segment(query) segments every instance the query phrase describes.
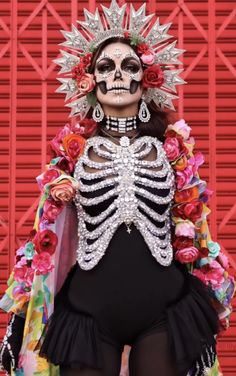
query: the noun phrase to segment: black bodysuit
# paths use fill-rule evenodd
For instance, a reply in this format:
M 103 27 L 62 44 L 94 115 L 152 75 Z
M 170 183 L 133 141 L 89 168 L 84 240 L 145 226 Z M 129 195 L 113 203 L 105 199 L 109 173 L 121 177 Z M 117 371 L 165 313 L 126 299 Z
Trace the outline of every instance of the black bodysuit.
M 47 333 L 40 353 L 55 364 L 67 365 L 76 363 L 99 367 L 101 363 L 99 344 L 100 340 L 110 343 L 122 351 L 125 344 L 132 346 L 136 341 L 154 331 L 168 331 L 170 347 L 179 367 L 179 375 L 186 375 L 186 371 L 200 354 L 204 343 L 211 345 L 215 343 L 213 335 L 217 332 L 217 316 L 210 303 L 209 297 L 201 281 L 188 273 L 186 267 L 173 259 L 170 266 L 161 266 L 152 255 L 141 234 L 135 226 L 131 224 L 131 233 L 127 232 L 126 224 L 122 223 L 117 230 L 110 242 L 106 253 L 95 267 L 90 270 L 84 270 L 76 263 L 69 274 L 61 290 L 56 297 L 55 311 L 50 320 Z M 102 203 L 84 208 L 91 215 L 96 215 L 105 209 L 110 203 L 108 199 Z M 148 205 L 161 214 L 167 206 L 152 203 L 147 199 L 141 198 Z M 168 194 L 163 190 L 148 188 L 151 192 L 160 196 Z M 82 192 L 85 197 L 93 197 L 93 192 Z M 94 182 L 87 180 L 86 185 Z M 108 188 L 102 188 L 101 194 Z

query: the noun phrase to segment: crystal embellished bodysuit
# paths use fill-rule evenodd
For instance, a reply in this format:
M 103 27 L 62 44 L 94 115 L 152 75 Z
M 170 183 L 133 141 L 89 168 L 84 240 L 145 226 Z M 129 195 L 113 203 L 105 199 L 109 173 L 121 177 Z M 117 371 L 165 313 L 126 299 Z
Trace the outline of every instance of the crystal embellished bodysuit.
M 79 190 L 75 201 L 79 220 L 78 229 L 79 241 L 78 250 L 77 267 L 68 291 L 69 301 L 78 311 L 88 313 L 96 318 L 102 331 L 111 342 L 120 343 L 132 343 L 138 332 L 157 323 L 162 327 L 165 323 L 164 308 L 170 303 L 176 301 L 184 292 L 184 274 L 172 259 L 170 216 L 170 206 L 174 191 L 174 179 L 172 170 L 159 140 L 153 137 L 145 136 L 136 140 L 129 146 L 127 137 L 122 137 L 120 146 L 103 137 L 97 136 L 88 140 L 83 154 L 77 163 L 74 176 L 79 180 Z M 90 147 L 98 155 L 106 160 L 102 162 L 94 162 L 89 155 Z M 150 152 L 153 147 L 155 151 L 155 158 L 150 161 L 144 159 Z M 93 168 L 93 172 L 86 170 L 86 166 Z
M 208 295 L 199 279 L 188 273 L 186 267 L 173 258 L 171 240 L 170 206 L 174 192 L 174 184 L 173 173 L 160 141 L 153 137 L 145 136 L 136 139 L 130 146 L 126 137 L 121 138 L 121 145 L 116 144 L 104 137 L 97 136 L 88 139 L 83 155 L 76 164 L 75 175 L 79 182 L 79 189 L 75 201 L 79 221 L 78 226 L 79 240 L 77 254 L 77 261 L 69 273 L 55 300 L 55 310 L 50 319 L 49 328 L 40 353 L 56 364 L 68 365 L 78 362 L 95 368 L 101 365 L 101 341 L 111 344 L 121 353 L 125 344 L 132 346 L 143 337 L 161 331 L 168 332 L 169 347 L 174 351 L 173 355 L 178 362 L 179 376 L 185 376 L 192 363 L 201 352 L 204 341 L 212 345 L 215 340 L 213 335 L 216 331 L 217 314 L 213 309 Z

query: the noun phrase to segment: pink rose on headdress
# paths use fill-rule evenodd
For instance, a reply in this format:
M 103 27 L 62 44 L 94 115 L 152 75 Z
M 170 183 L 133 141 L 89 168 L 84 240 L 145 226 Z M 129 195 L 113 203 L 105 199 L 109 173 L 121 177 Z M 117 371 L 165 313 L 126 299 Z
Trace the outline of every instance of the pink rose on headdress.
M 51 185 L 50 189 L 50 193 L 52 197 L 55 201 L 68 202 L 74 197 L 76 189 L 78 188 L 78 182 L 74 179 L 73 184 L 70 179 L 62 178 L 57 178 Z
M 167 130 L 168 131 L 172 130 L 176 132 L 178 134 L 182 136 L 184 140 L 187 140 L 189 137 L 191 129 L 185 121 L 186 120 L 182 119 L 173 124 L 169 124 Z
M 92 74 L 85 73 L 84 75 L 80 77 L 79 81 L 77 81 L 77 84 L 79 92 L 80 93 L 85 95 L 90 92 L 94 89 L 95 85 L 94 75 Z
M 177 189 L 181 190 L 181 189 L 191 181 L 193 177 L 192 169 L 189 167 L 188 167 L 184 169 L 186 170 L 181 171 L 177 171 L 176 174 L 177 178 L 176 176 Z
M 199 252 L 197 248 L 193 246 L 190 247 L 181 249 L 180 249 L 175 252 L 175 259 L 182 263 L 187 263 L 195 261 L 198 257 Z
M 52 231 L 47 229 L 46 229 L 45 230 L 37 232 L 36 236 L 34 237 L 33 242 L 35 246 L 37 253 L 47 252 L 48 253 L 51 255 L 55 252 L 58 241 L 57 235 Z
M 169 160 L 172 161 L 178 158 L 180 154 L 179 143 L 177 138 L 167 137 L 163 146 L 164 149 L 166 153 Z
M 47 221 L 50 223 L 54 223 L 56 219 L 60 213 L 62 211 L 63 207 L 62 203 L 58 201 L 56 202 L 52 200 L 46 200 L 43 207 L 43 214 L 42 219 Z
M 161 86 L 164 82 L 164 74 L 161 68 L 158 64 L 155 64 L 151 66 L 144 70 L 143 78 L 142 80 L 143 88 L 157 88 Z
M 45 275 L 52 271 L 54 267 L 54 266 L 51 262 L 51 257 L 49 253 L 47 252 L 42 252 L 42 253 L 34 255 L 32 263 L 32 269 L 34 269 L 35 270 L 37 275 L 41 275 L 39 274 Z
M 154 52 L 150 51 L 148 54 L 142 54 L 140 58 L 145 65 L 151 65 L 153 64 L 155 60 L 155 56 Z
M 190 221 L 188 220 L 184 220 L 184 222 L 181 218 L 178 222 L 178 219 L 175 228 L 175 235 L 178 236 L 185 236 L 190 238 L 194 238 L 195 236 L 195 228 L 194 224 Z

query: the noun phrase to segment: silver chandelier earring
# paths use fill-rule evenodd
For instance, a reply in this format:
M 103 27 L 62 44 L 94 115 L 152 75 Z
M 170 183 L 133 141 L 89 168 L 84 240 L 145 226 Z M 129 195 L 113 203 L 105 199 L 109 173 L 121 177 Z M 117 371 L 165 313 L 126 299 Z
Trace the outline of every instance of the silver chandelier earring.
M 150 112 L 145 101 L 144 100 L 143 98 L 142 100 L 139 111 L 138 116 L 140 120 L 140 121 L 144 122 L 148 122 L 150 120 L 151 116 Z
M 95 106 L 92 114 L 93 120 L 97 122 L 101 122 L 102 121 L 104 117 L 104 113 L 102 108 L 99 102 L 97 102 L 96 106 Z

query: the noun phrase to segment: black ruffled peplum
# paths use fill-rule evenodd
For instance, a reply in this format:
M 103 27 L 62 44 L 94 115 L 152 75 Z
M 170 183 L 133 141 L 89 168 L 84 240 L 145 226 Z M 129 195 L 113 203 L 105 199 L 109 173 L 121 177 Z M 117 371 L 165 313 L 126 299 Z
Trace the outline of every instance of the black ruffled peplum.
M 179 376 L 186 376 L 190 368 L 194 369 L 196 362 L 202 354 L 207 362 L 207 357 L 204 353 L 206 346 L 212 346 L 214 353 L 216 342 L 214 335 L 218 333 L 218 316 L 212 305 L 210 298 L 210 292 L 206 286 L 196 277 L 186 271 L 186 290 L 181 299 L 166 307 L 167 329 L 170 349 L 177 364 Z M 68 300 L 67 295 L 69 285 L 77 266 L 74 266 L 69 273 L 63 287 L 57 295 L 55 301 L 55 310 L 49 320 L 47 327 L 46 335 L 40 350 L 40 355 L 46 358 L 52 363 L 56 365 L 70 366 L 73 368 L 82 368 L 86 366 L 94 368 L 102 368 L 102 358 L 98 325 L 95 318 L 85 312 L 75 310 Z M 212 359 L 212 364 L 208 364 L 210 367 L 214 362 Z
M 68 274 L 65 282 L 55 299 L 55 307 L 54 312 L 51 316 L 48 323 L 45 337 L 40 350 L 39 355 L 45 358 L 52 363 L 56 365 L 69 366 L 72 368 L 82 368 L 86 366 L 93 368 L 102 368 L 102 363 L 101 346 L 99 346 L 99 337 L 97 324 L 93 317 L 86 313 L 75 311 L 69 302 L 67 297 L 67 293 L 70 282 L 75 270 L 75 264 Z
M 207 366 L 211 367 L 214 363 L 216 352 L 216 338 L 213 336 L 219 332 L 219 323 L 217 311 L 213 307 L 210 298 L 210 290 L 195 276 L 187 272 L 186 294 L 178 302 L 168 306 L 166 309 L 167 319 L 167 328 L 170 348 L 175 358 L 180 376 L 185 375 L 191 368 L 195 370 L 195 362 L 200 360 L 201 354 L 204 359 Z M 212 347 L 213 359 L 211 355 L 211 362 L 207 363 L 207 358 L 206 347 L 209 351 L 209 347 Z

